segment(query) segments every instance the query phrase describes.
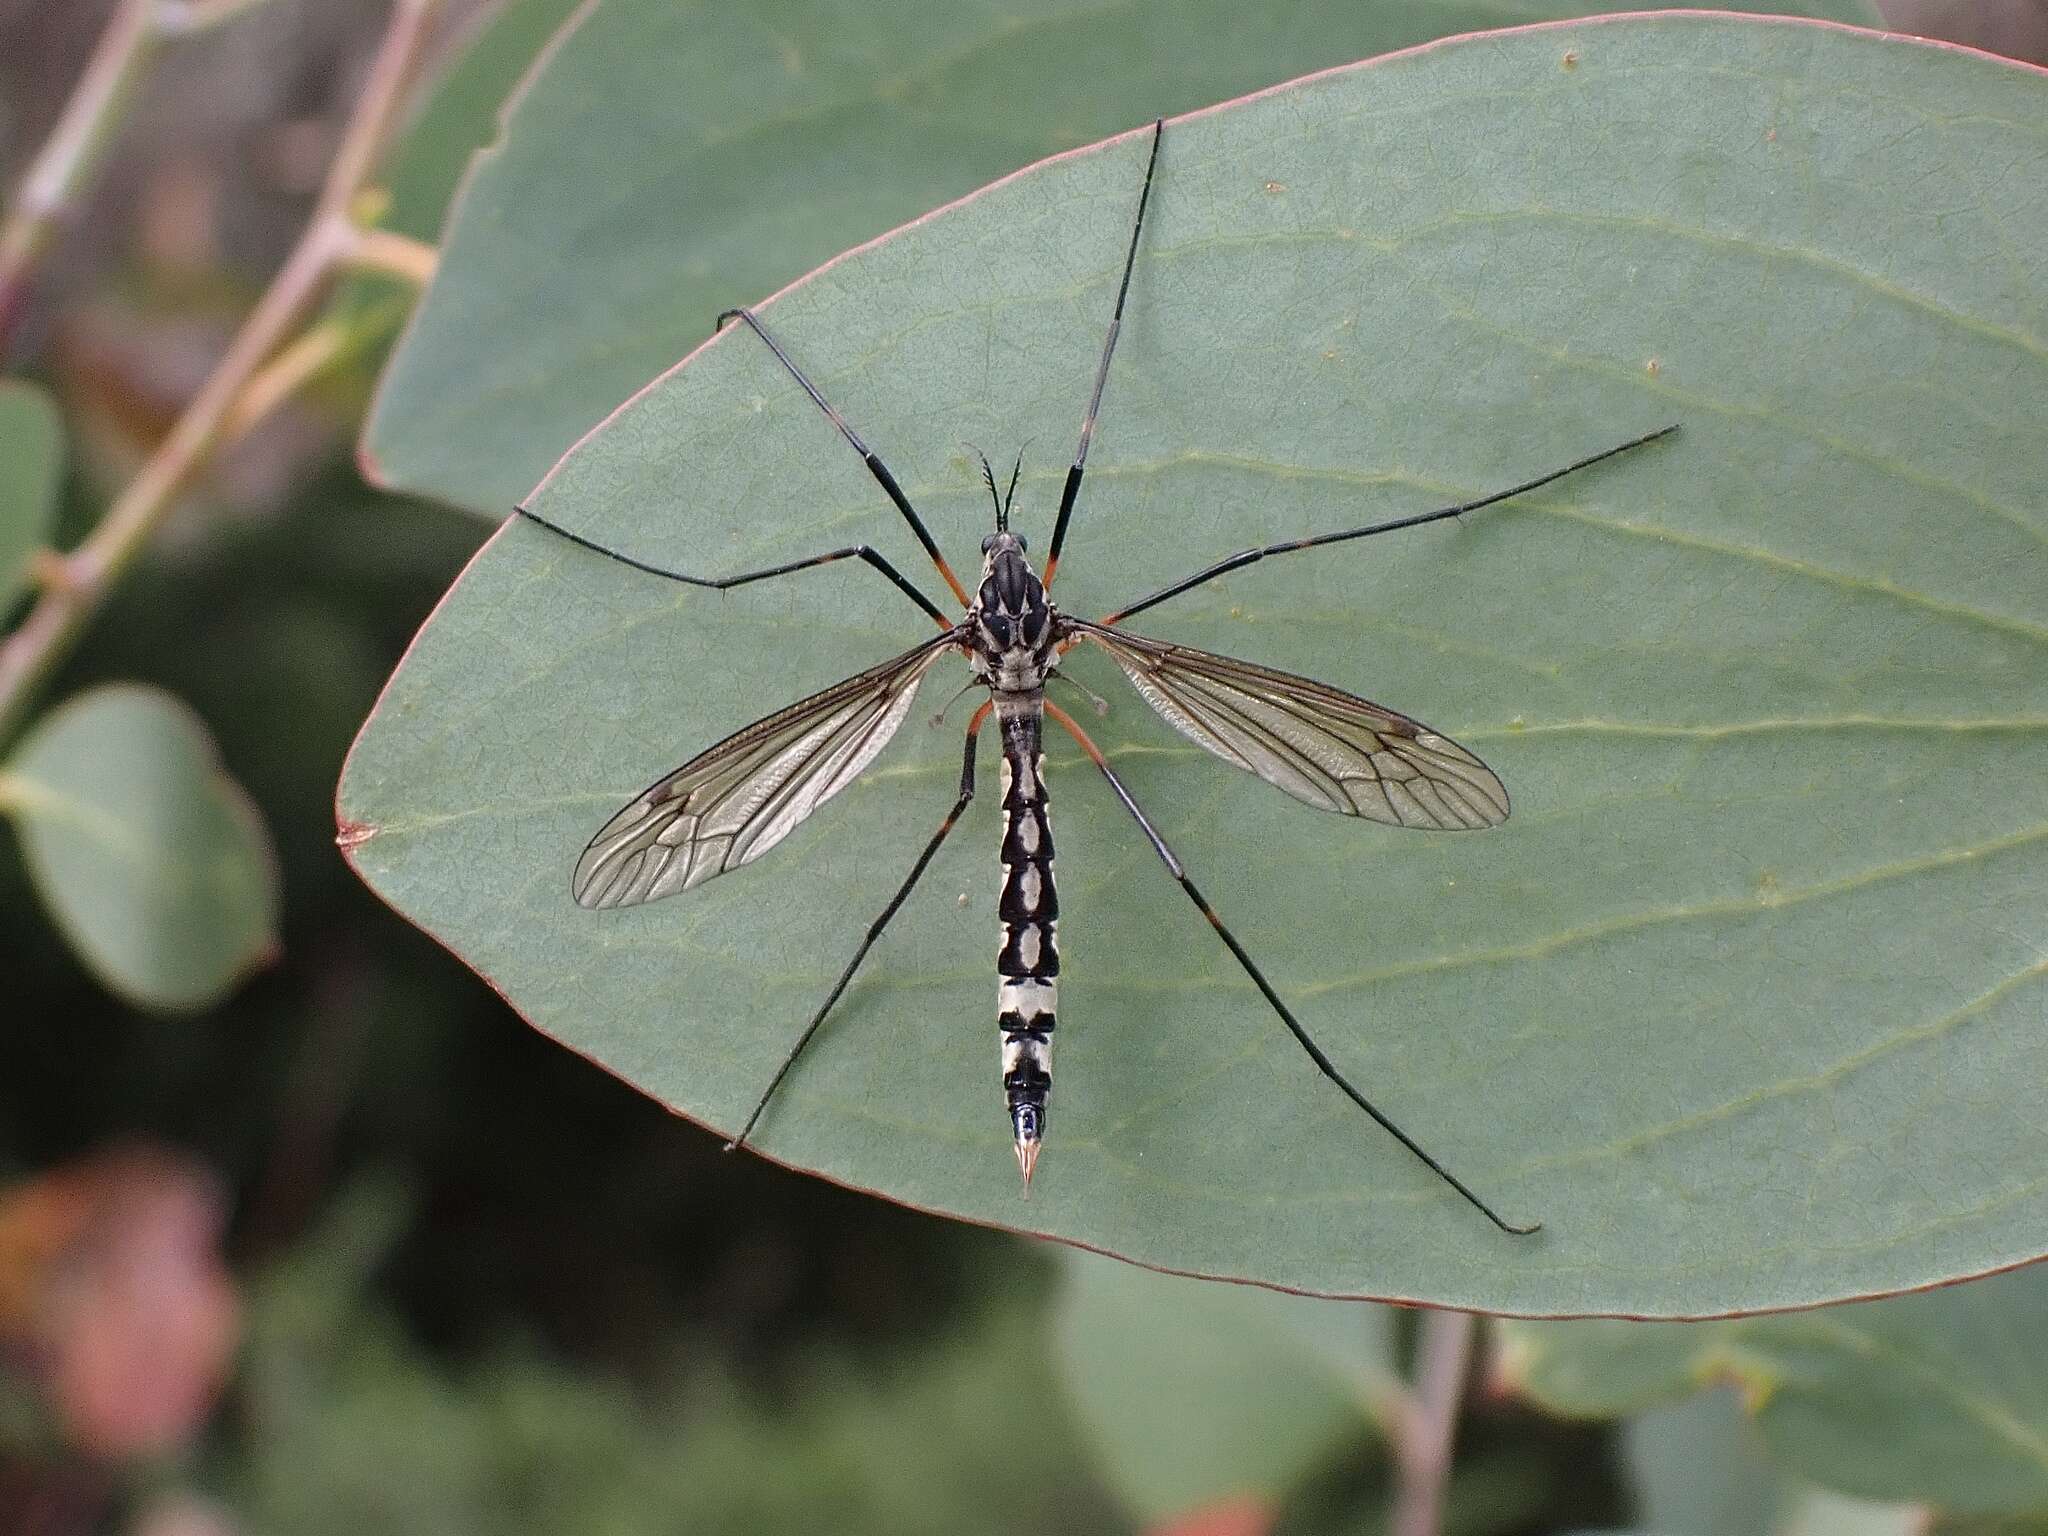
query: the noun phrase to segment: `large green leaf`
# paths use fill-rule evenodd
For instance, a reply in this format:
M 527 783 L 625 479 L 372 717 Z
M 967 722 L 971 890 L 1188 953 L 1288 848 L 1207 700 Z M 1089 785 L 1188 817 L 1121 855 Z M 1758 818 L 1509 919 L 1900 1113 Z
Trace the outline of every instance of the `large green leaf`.
M 1864 1498 L 1917 1501 L 1963 1512 L 2048 1511 L 2048 1373 L 2043 1372 L 2041 1339 L 2048 1316 L 2048 1266 L 2037 1266 L 1955 1288 L 1792 1316 L 1756 1317 L 1701 1324 L 1594 1322 L 1508 1324 L 1503 1366 L 1508 1379 L 1539 1401 L 1561 1412 L 1602 1416 L 1635 1411 L 1680 1397 L 1707 1382 L 1738 1384 L 1772 1455 L 1814 1482 Z
M 4 627 L 24 583 L 33 553 L 48 544 L 54 518 L 63 454 L 62 425 L 53 402 L 40 388 L 22 381 L 0 380 L 0 627 Z
M 366 460 L 387 482 L 500 516 L 591 423 L 703 339 L 716 311 L 769 293 L 832 255 L 1035 158 L 1096 140 L 1156 114 L 1182 112 L 1315 70 L 1481 28 L 1576 15 L 1608 7 L 1550 0 L 1138 0 L 1088 12 L 1051 0 L 946 7 L 901 0 L 850 7 L 827 0 L 774 0 L 743 6 L 611 0 L 587 13 L 508 117 L 503 142 L 482 159 L 447 233 L 446 262 L 391 370 L 366 436 Z M 476 122 L 477 83 L 500 78 L 521 39 L 537 36 L 542 0 L 513 8 L 448 84 L 401 162 L 399 218 L 418 215 L 445 180 L 444 142 L 460 144 Z M 1871 0 L 1749 0 L 1732 7 L 1877 23 Z
M 1058 1357 L 1064 1379 L 1110 1481 L 1140 1515 L 1152 1523 L 1236 1496 L 1274 1506 L 1302 1475 L 1345 1438 L 1360 1439 L 1384 1397 L 1399 1385 L 1390 1368 L 1393 1314 L 1384 1307 L 1300 1297 L 1153 1273 L 1090 1254 L 1074 1253 L 1057 1318 Z
M 84 693 L 42 719 L 0 771 L 0 810 L 14 818 L 38 892 L 82 959 L 111 989 L 144 1006 L 171 1011 L 193 1011 L 214 1002 L 275 950 L 278 896 L 275 860 L 256 809 L 223 769 L 205 728 L 183 704 L 156 689 L 112 684 Z
M 1098 733 L 1204 888 L 1330 1052 L 1439 1157 L 1541 1236 L 1515 1241 L 1491 1228 L 1318 1078 L 1076 752 L 1052 744 L 1065 939 L 1058 1105 L 1034 1197 L 1020 1198 L 996 1085 L 992 810 L 977 805 L 760 1126 L 764 1153 L 918 1205 L 1064 1237 L 1163 1267 L 1518 1312 L 1688 1314 L 1780 1307 L 1923 1284 L 2033 1257 L 2048 1245 L 2042 1006 L 2048 949 L 2047 449 L 2034 406 L 2048 389 L 2048 75 L 1955 50 L 1816 25 L 1689 16 L 1580 23 L 1468 39 L 1308 81 L 1172 125 L 1087 487 L 1056 595 L 1088 614 L 1250 542 L 1365 522 L 1500 485 L 1670 419 L 1680 436 L 1463 522 L 1258 565 L 1145 617 L 1147 629 L 1358 688 L 1483 750 L 1517 796 L 1515 820 L 1482 836 L 1412 833 L 1323 817 L 1180 741 L 1090 652 L 1075 670 L 1114 702 Z M 551 1033 L 691 1117 L 734 1128 L 952 796 L 963 707 L 942 732 L 918 723 L 965 672 L 949 663 L 890 755 L 768 859 L 670 902 L 600 916 L 571 903 L 568 871 L 592 831 L 639 786 L 752 718 L 931 632 L 909 605 L 853 562 L 723 594 L 673 588 L 518 523 L 491 542 L 419 637 L 350 759 L 339 808 L 359 870 Z M 956 560 L 970 558 L 989 511 L 958 442 L 1029 451 L 1019 522 L 1042 539 L 1110 308 L 1145 146 L 1139 135 L 1047 163 L 835 264 L 768 307 L 768 321 L 895 466 Z M 624 409 L 560 466 L 536 507 L 638 555 L 724 573 L 869 538 L 907 564 L 916 551 L 852 453 L 743 328 L 723 335 Z

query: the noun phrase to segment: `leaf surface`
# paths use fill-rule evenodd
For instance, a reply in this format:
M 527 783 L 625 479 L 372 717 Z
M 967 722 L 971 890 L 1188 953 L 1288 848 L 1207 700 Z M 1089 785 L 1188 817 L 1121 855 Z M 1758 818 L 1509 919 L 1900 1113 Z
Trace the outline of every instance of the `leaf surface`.
M 1489 833 L 1411 832 L 1325 816 L 1218 762 L 1155 718 L 1102 656 L 1070 658 L 1112 710 L 1092 728 L 1190 870 L 1322 1045 L 1398 1123 L 1537 1238 L 1498 1234 L 1318 1077 L 1073 747 L 1049 741 L 1063 919 L 1059 1070 L 1049 1144 L 1029 1203 L 1019 1197 L 996 1080 L 993 753 L 974 806 L 760 1125 L 765 1154 L 916 1205 L 1067 1238 L 1170 1269 L 1531 1314 L 1711 1315 L 1897 1290 L 2019 1262 L 2048 1248 L 2048 1040 L 2047 455 L 2037 404 L 2048 392 L 2048 75 L 1957 50 L 1810 24 L 1689 16 L 1576 23 L 1465 39 L 1304 82 L 1168 126 L 1153 211 L 1056 600 L 1094 616 L 1234 549 L 1417 511 L 1509 484 L 1671 420 L 1682 433 L 1505 506 L 1451 523 L 1260 563 L 1142 617 L 1149 633 L 1325 679 L 1428 722 L 1484 756 L 1514 794 L 1514 819 Z M 339 794 L 345 844 L 370 884 L 491 980 L 534 1023 L 696 1120 L 735 1129 L 952 799 L 964 706 L 931 731 L 950 663 L 886 756 L 765 860 L 671 901 L 595 915 L 570 900 L 569 874 L 590 835 L 644 785 L 749 721 L 930 634 L 929 620 L 854 561 L 719 594 L 644 577 L 521 521 L 493 539 L 421 634 L 354 751 Z M 990 513 L 961 441 L 1027 454 L 1017 523 L 1042 549 L 1113 298 L 1146 144 L 1138 134 L 1043 164 L 831 265 L 766 308 L 765 320 L 889 461 L 957 564 L 970 562 Z M 731 329 L 609 419 L 538 492 L 538 511 L 641 558 L 729 574 L 866 539 L 940 591 L 860 463 L 752 335 Z

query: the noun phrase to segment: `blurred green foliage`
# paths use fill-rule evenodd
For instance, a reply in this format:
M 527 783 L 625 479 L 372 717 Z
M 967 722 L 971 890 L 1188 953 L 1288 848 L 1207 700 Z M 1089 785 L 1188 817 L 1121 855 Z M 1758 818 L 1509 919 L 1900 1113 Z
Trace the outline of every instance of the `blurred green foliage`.
M 1000 1282 L 962 1318 L 942 1322 L 880 1362 L 838 1343 L 798 1350 L 781 1379 L 766 1389 L 710 1336 L 677 1331 L 629 1378 L 574 1368 L 536 1341 L 513 1334 L 456 1368 L 423 1357 L 404 1327 L 365 1292 L 376 1263 L 408 1214 L 390 1189 L 364 1185 L 343 1198 L 323 1226 L 255 1283 L 240 1415 L 250 1431 L 228 1492 L 254 1528 L 313 1536 L 354 1536 L 368 1527 L 395 1536 L 508 1536 L 573 1531 L 742 1533 L 809 1530 L 943 1535 L 1042 1529 L 1115 1530 L 1123 1524 L 1086 1469 L 1060 1403 L 1029 1292 Z
M 1340 1444 L 1354 1443 L 1397 1385 L 1392 1355 L 1397 1314 L 1384 1309 L 1162 1275 L 1102 1256 L 1070 1252 L 1055 1326 L 1063 1374 L 1108 1477 L 1135 1509 L 1157 1519 L 1241 1494 L 1275 1503 Z
M 1738 1385 L 1770 1453 L 1804 1478 L 1864 1498 L 1922 1501 L 1967 1514 L 2048 1508 L 2048 1374 L 2042 1371 L 2042 1330 L 2048 1323 L 2048 1265 L 2036 1265 L 1961 1287 L 1814 1311 L 1671 1327 L 1609 1321 L 1505 1324 L 1504 1370 L 1522 1391 L 1557 1411 L 1602 1416 L 1636 1413 L 1722 1382 Z

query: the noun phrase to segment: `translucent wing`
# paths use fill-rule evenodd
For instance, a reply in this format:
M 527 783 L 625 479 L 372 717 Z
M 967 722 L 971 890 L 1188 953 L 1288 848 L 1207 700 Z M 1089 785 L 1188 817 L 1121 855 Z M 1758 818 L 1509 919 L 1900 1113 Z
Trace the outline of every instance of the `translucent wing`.
M 1314 680 L 1191 648 L 1174 645 L 1069 618 L 1063 623 L 1110 652 L 1148 703 L 1179 731 L 1214 754 L 1316 808 L 1405 827 L 1453 830 L 1491 827 L 1508 819 L 1509 799 L 1503 784 L 1474 754 L 1415 720 Z
M 926 673 L 958 638 L 949 632 L 747 726 L 663 778 L 619 811 L 594 838 L 577 863 L 572 882 L 573 897 L 586 908 L 610 908 L 637 904 L 681 892 L 755 859 L 770 850 L 868 765 L 902 725 Z

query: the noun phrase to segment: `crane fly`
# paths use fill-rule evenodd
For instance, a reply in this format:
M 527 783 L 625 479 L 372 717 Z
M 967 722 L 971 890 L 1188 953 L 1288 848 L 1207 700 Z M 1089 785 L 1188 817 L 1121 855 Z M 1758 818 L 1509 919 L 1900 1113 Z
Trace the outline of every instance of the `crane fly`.
M 976 589 L 964 587 L 892 473 L 747 307 L 724 311 L 716 325 L 740 321 L 763 342 L 863 461 L 965 613 L 953 620 L 881 553 L 863 543 L 723 579 L 686 574 L 615 552 L 522 507 L 517 511 L 573 543 L 657 577 L 722 590 L 855 558 L 877 571 L 934 621 L 939 631 L 900 654 L 746 726 L 657 781 L 602 826 L 574 866 L 572 894 L 586 908 L 621 908 L 680 893 L 763 856 L 874 761 L 908 717 L 921 683 L 945 657 L 965 656 L 973 687 L 987 690 L 967 725 L 956 799 L 786 1055 L 727 1150 L 744 1145 L 779 1087 L 975 797 L 977 740 L 992 716 L 1001 742 L 1001 879 L 997 1001 L 1001 1079 L 1018 1163 L 1028 1190 L 1047 1126 L 1059 973 L 1058 904 L 1042 740 L 1048 717 L 1080 746 L 1166 867 L 1323 1076 L 1504 1232 L 1527 1235 L 1539 1226 L 1509 1223 L 1363 1095 L 1312 1038 L 1211 904 L 1095 742 L 1045 691 L 1067 650 L 1084 643 L 1106 650 L 1144 700 L 1178 731 L 1213 754 L 1318 810 L 1404 827 L 1472 831 L 1504 823 L 1511 805 L 1501 781 L 1477 756 L 1418 720 L 1306 677 L 1130 633 L 1123 622 L 1202 584 L 1270 557 L 1449 519 L 1537 488 L 1677 430 L 1668 425 L 1504 490 L 1421 514 L 1239 551 L 1093 622 L 1060 612 L 1049 597 L 1079 493 L 1128 296 L 1164 132 L 1156 121 L 1112 317 L 1040 573 L 1031 567 L 1025 538 L 1008 525 L 1022 456 L 1001 493 L 988 459 L 976 451 L 995 512 Z

